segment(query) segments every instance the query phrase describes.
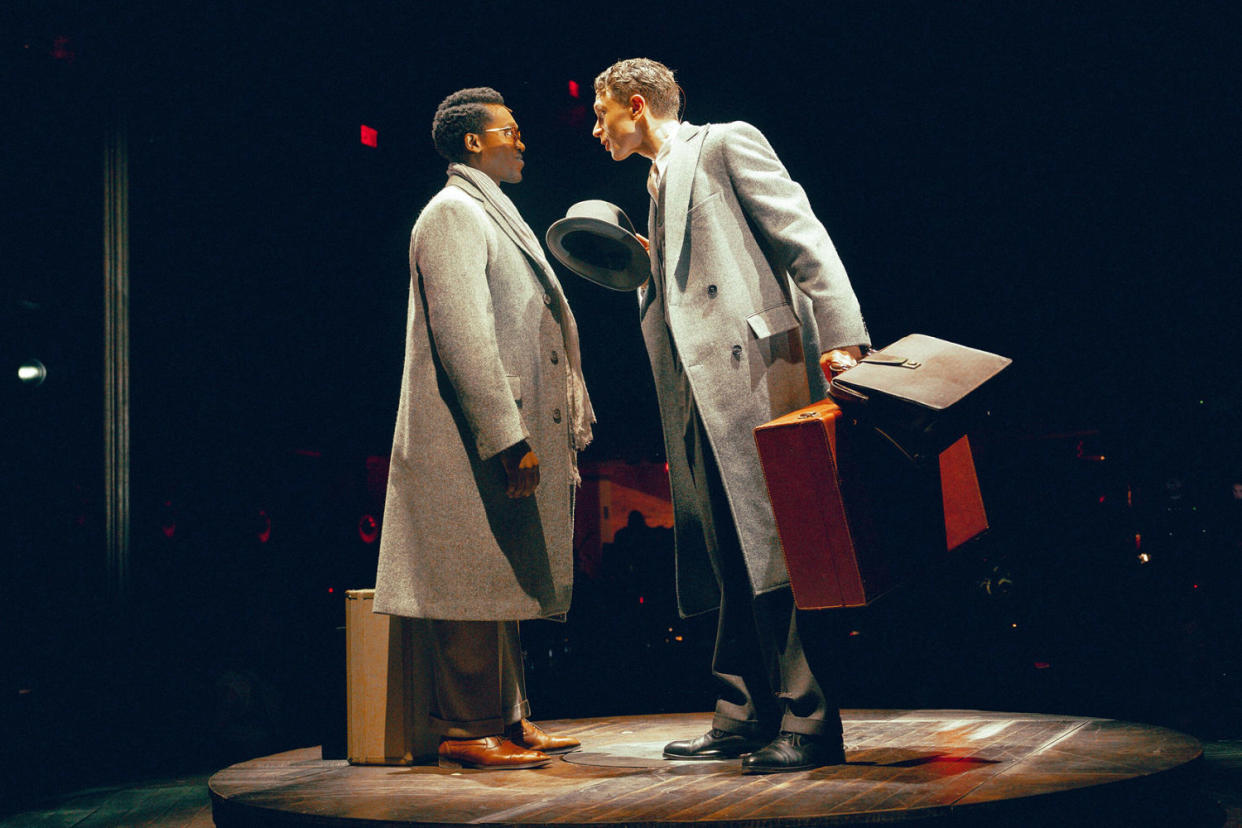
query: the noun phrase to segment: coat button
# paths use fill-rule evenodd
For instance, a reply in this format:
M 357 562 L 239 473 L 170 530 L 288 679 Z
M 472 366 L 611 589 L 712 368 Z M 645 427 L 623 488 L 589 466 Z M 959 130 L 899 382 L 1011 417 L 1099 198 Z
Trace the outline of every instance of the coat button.
M 543 296 L 543 301 L 546 306 L 550 306 L 552 302 L 552 299 L 550 295 L 545 293 Z
M 715 297 L 717 294 L 717 287 L 714 283 L 708 286 L 707 291 L 709 297 Z
M 741 345 L 734 345 L 732 348 L 732 355 L 734 359 L 740 361 L 741 359 L 743 350 Z
M 550 360 L 553 365 L 558 364 L 559 360 L 559 356 L 557 350 L 551 351 Z
M 560 423 L 562 419 L 561 409 L 555 408 L 552 414 L 552 418 L 555 423 Z

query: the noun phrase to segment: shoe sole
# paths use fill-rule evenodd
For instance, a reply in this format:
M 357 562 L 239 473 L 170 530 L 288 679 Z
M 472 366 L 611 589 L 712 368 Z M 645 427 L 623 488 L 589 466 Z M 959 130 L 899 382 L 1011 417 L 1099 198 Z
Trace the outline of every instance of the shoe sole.
M 745 774 L 767 774 L 797 772 L 805 771 L 828 766 L 823 764 L 807 764 L 809 765 L 773 768 L 765 768 L 743 767 L 742 772 Z
M 847 764 L 847 760 L 843 758 L 839 760 L 832 760 L 816 763 L 812 763 L 796 766 L 767 766 L 749 767 L 743 764 L 742 773 L 747 774 L 765 774 L 806 771 L 824 767 L 833 767 Z
M 663 759 L 689 761 L 731 761 L 740 759 L 744 756 L 749 755 L 750 751 L 744 753 L 729 755 L 710 755 L 706 756 L 698 755 L 679 755 L 667 753 L 662 753 Z
M 439 758 L 438 766 L 443 769 L 459 770 L 463 769 L 486 770 L 511 770 L 540 768 L 548 765 L 552 760 L 541 760 L 527 763 L 507 764 L 486 764 Z

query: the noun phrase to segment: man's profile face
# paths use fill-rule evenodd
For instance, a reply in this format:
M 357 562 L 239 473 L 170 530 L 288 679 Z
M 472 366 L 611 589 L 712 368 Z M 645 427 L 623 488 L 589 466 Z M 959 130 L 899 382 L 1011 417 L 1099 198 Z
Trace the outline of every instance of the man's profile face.
M 490 115 L 483 131 L 476 134 L 476 150 L 469 155 L 470 164 L 499 182 L 518 183 L 522 178 L 524 144 L 521 139 L 518 126 L 510 110 L 501 104 L 488 104 Z
M 614 160 L 619 161 L 628 157 L 639 147 L 641 140 L 635 119 L 628 105 L 613 98 L 605 89 L 595 98 L 594 109 L 596 120 L 591 134 L 598 139 Z

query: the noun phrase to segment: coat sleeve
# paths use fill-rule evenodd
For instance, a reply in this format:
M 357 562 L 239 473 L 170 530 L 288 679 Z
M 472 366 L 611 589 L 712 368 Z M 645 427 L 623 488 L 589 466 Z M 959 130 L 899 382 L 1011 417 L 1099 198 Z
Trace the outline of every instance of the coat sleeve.
M 488 270 L 487 216 L 472 204 L 449 198 L 430 206 L 418 223 L 411 246 L 411 278 L 421 278 L 433 346 L 475 438 L 480 459 L 487 459 L 528 436 L 508 381 L 497 338 Z
M 749 123 L 737 122 L 713 133 L 721 138 L 721 148 L 733 187 L 743 211 L 766 245 L 776 269 L 787 272 L 796 285 L 811 301 L 823 351 L 853 345 L 869 345 L 870 341 L 857 300 L 841 260 L 823 224 L 815 217 L 804 190 L 794 182 L 762 133 Z

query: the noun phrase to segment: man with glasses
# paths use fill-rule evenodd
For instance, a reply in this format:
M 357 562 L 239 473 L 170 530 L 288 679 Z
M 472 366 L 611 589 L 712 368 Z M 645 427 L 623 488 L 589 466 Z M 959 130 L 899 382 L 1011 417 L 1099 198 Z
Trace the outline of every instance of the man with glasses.
M 432 665 L 431 727 L 440 735 L 440 764 L 495 769 L 538 767 L 579 746 L 576 739 L 548 735 L 530 722 L 517 620 L 561 616 L 569 610 L 572 581 L 572 503 L 578 478 L 576 453 L 590 442 L 593 414 L 583 381 L 575 320 L 537 238 L 498 185 L 521 182 L 525 147 L 517 124 L 499 92 L 475 87 L 450 94 L 438 107 L 431 130 L 437 151 L 450 161 L 447 184 L 423 209 L 412 231 L 409 256 L 411 282 L 402 386 L 392 453 L 375 594 L 375 612 L 428 620 Z
M 617 162 L 637 153 L 652 162 L 648 179 L 651 280 L 638 291 L 640 321 L 656 382 L 674 502 L 678 600 L 684 616 L 720 608 L 712 668 L 720 689 L 711 730 L 698 738 L 668 743 L 663 752 L 668 759 L 741 759 L 746 773 L 796 771 L 845 761 L 841 722 L 815 648 L 828 636 L 810 632 L 821 619 L 793 608 L 788 579 L 751 429 L 828 395 L 823 370 L 844 370 L 870 344 L 856 296 L 827 232 L 814 215 L 802 188 L 791 179 L 761 132 L 746 123 L 692 125 L 678 120 L 679 91 L 672 71 L 656 61 L 640 58 L 617 62 L 595 78 L 595 136 Z

